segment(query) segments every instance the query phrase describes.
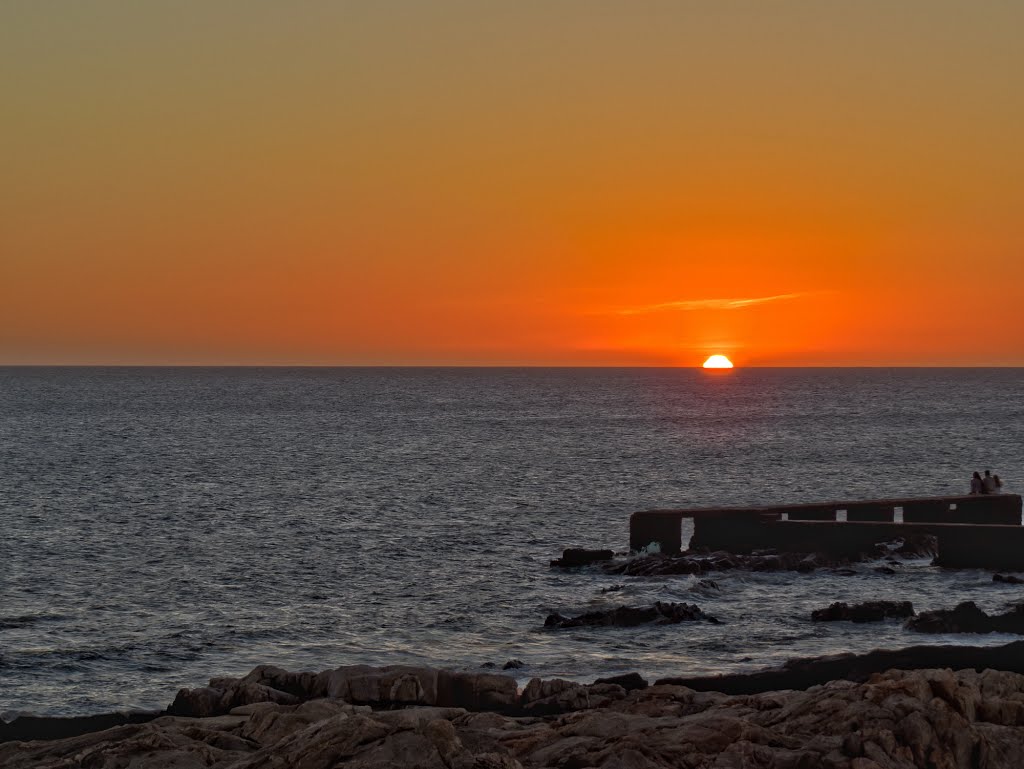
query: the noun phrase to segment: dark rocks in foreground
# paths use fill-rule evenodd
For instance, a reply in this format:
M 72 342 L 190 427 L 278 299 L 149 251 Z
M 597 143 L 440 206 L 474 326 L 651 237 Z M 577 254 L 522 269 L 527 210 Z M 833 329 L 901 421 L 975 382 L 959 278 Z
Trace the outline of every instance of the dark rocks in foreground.
M 589 685 L 557 679 L 543 680 L 535 677 L 520 693 L 514 677 L 490 673 L 463 673 L 441 669 L 401 665 L 378 667 L 355 664 L 317 673 L 294 673 L 272 666 L 259 666 L 242 678 L 214 678 L 207 687 L 180 690 L 167 712 L 171 715 L 204 718 L 220 717 L 256 707 L 291 707 L 319 699 L 337 700 L 374 709 L 418 706 L 461 709 L 474 712 L 500 712 L 508 714 L 546 714 L 575 710 L 624 697 L 628 687 L 637 688 L 642 679 L 636 674 L 598 682 Z
M 914 615 L 914 611 L 911 601 L 871 601 L 852 605 L 842 602 L 835 602 L 827 608 L 814 610 L 811 615 L 812 621 L 848 621 L 859 623 L 880 621 L 889 618 L 899 618 L 910 617 Z
M 959 604 L 951 610 L 939 610 L 924 612 L 907 621 L 906 627 L 911 630 L 924 633 L 988 633 L 995 632 L 1024 634 L 1024 604 L 1016 604 L 1010 611 L 1000 615 L 988 615 L 973 603 L 968 601 Z
M 847 654 L 791 660 L 779 668 L 744 674 L 698 677 L 676 677 L 660 679 L 655 683 L 685 686 L 698 691 L 715 691 L 731 695 L 744 695 L 789 689 L 805 689 L 841 679 L 856 682 L 865 682 L 873 675 L 890 670 L 919 670 L 931 668 L 944 668 L 980 671 L 990 669 L 1024 674 L 1024 640 L 997 647 L 955 646 L 917 646 L 896 650 L 877 650 L 864 654 Z
M 599 678 L 594 681 L 595 684 L 614 684 L 622 687 L 627 691 L 632 691 L 647 688 L 649 684 L 640 674 L 635 672 L 627 674 L 603 678 Z
M 649 623 L 659 625 L 673 624 L 686 621 L 706 621 L 716 625 L 721 623 L 716 618 L 703 612 L 700 608 L 693 604 L 657 602 L 650 607 L 618 607 L 608 610 L 588 612 L 575 617 L 566 617 L 557 613 L 549 614 L 544 623 L 545 628 L 559 629 L 586 626 L 606 626 L 633 627 Z
M 356 705 L 393 706 L 427 705 L 480 711 L 513 709 L 518 705 L 517 681 L 509 676 L 490 673 L 464 673 L 448 670 L 402 665 L 378 667 L 355 664 L 317 673 L 294 673 L 272 666 L 259 666 L 241 679 L 213 678 L 207 687 L 180 690 L 168 710 L 171 715 L 206 717 L 227 714 L 237 707 L 266 702 L 282 705 L 294 705 L 306 700 L 321 698 L 340 699 Z
M 775 691 L 738 697 L 665 683 L 629 692 L 614 684 L 581 685 L 566 681 L 531 681 L 522 694 L 523 712 L 515 715 L 422 705 L 400 710 L 375 710 L 339 699 L 322 698 L 291 705 L 267 702 L 238 707 L 229 714 L 211 718 L 172 716 L 53 742 L 23 742 L 0 745 L 0 765 L 7 769 L 78 767 L 150 769 L 278 769 L 282 767 L 363 769 L 410 766 L 426 769 L 499 769 L 601 767 L 608 769 L 667 769 L 671 767 L 746 769 L 1005 769 L 1024 766 L 1024 676 L 1012 672 L 934 669 L 896 670 L 877 674 L 864 684 L 839 679 L 809 690 Z M 302 675 L 279 671 L 269 676 L 280 683 Z
M 163 715 L 163 711 L 141 711 L 139 712 L 98 714 L 89 716 L 66 717 L 20 716 L 8 723 L 0 720 L 0 743 L 11 741 L 50 740 L 72 737 L 125 725 L 145 723 Z

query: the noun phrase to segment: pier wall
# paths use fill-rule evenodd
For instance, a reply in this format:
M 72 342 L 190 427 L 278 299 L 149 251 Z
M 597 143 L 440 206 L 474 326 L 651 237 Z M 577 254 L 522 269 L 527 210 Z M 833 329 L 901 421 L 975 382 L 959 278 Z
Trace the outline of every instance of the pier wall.
M 746 507 L 683 510 L 673 509 L 640 511 L 632 514 L 630 518 L 630 550 L 638 551 L 656 541 L 664 553 L 676 553 L 682 551 L 681 523 L 684 518 L 691 518 L 707 522 L 718 521 L 740 525 L 744 523 L 755 523 L 761 521 L 780 520 L 782 515 L 767 508 Z
M 970 524 L 972 528 L 1006 527 L 1024 532 L 1021 522 L 1022 499 L 1017 494 L 846 501 L 764 507 L 711 508 L 684 510 L 651 510 L 634 513 L 630 519 L 630 549 L 637 550 L 657 541 L 664 553 L 674 553 L 682 551 L 681 522 L 684 517 L 694 519 L 694 534 L 688 546 L 747 553 L 752 550 L 772 548 L 791 551 L 826 552 L 838 554 L 863 552 L 876 542 L 916 533 L 936 533 L 928 524 Z M 958 562 L 968 558 L 959 554 L 965 549 L 948 540 L 950 558 Z M 897 511 L 902 515 L 902 523 L 896 523 Z M 865 549 L 864 541 L 876 536 Z M 888 530 L 871 525 L 895 527 Z M 980 538 L 995 536 L 990 532 Z
M 938 536 L 940 527 L 975 528 L 966 524 L 907 524 L 883 522 L 780 521 L 769 525 L 760 524 L 729 526 L 722 521 L 707 522 L 697 519 L 695 523 L 695 532 L 691 545 L 695 548 L 726 551 L 739 554 L 748 554 L 757 550 L 776 550 L 781 552 L 822 553 L 837 558 L 854 558 L 860 554 L 872 552 L 876 544 L 910 536 L 925 535 Z M 1017 527 L 1024 533 L 1024 527 Z

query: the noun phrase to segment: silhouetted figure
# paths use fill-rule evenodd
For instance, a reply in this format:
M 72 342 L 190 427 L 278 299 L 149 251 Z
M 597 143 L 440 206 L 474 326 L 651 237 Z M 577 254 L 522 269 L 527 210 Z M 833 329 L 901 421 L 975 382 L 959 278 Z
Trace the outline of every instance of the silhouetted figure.
M 993 478 L 995 489 L 995 493 L 1001 493 L 1003 486 L 1003 484 L 998 474 L 994 474 Z
M 991 470 L 985 470 L 984 476 L 982 480 L 983 482 L 983 494 L 993 494 L 998 492 L 995 480 L 991 474 Z
M 972 477 L 970 487 L 970 494 L 980 494 L 985 493 L 982 479 L 979 473 L 975 471 Z

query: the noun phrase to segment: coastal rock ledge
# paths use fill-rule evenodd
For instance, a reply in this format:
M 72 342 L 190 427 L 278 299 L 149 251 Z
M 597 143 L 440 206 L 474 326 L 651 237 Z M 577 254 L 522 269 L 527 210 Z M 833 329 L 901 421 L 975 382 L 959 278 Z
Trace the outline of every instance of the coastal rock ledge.
M 344 666 L 316 674 L 308 672 L 293 673 L 274 666 L 260 665 L 243 678 L 214 678 L 208 687 L 180 690 L 168 710 L 171 715 L 202 717 L 225 715 L 240 706 L 268 702 L 284 705 L 293 705 L 308 700 L 324 698 L 377 707 L 398 707 L 418 705 L 462 708 L 473 711 L 508 710 L 518 706 L 517 680 L 509 676 L 487 673 L 463 673 L 435 668 L 401 665 L 378 667 L 364 665 Z
M 583 685 L 534 679 L 521 695 L 527 701 L 575 708 L 552 715 L 517 715 L 460 707 L 419 706 L 381 711 L 328 696 L 293 703 L 282 697 L 232 708 L 228 714 L 203 718 L 175 715 L 50 742 L 12 742 L 0 745 L 0 766 L 10 769 L 78 767 L 152 769 L 159 767 L 244 769 L 361 767 L 420 767 L 424 769 L 525 769 L 531 767 L 606 767 L 610 769 L 647 769 L 670 767 L 737 769 L 905 769 L 910 767 L 996 769 L 1024 766 L 1024 674 L 995 671 L 929 669 L 878 673 L 861 683 L 841 679 L 807 689 L 741 695 L 701 692 L 680 685 L 660 684 L 628 692 L 614 684 Z M 334 677 L 338 693 L 369 700 L 386 685 L 410 701 L 429 691 L 416 674 L 398 674 L 392 668 L 362 690 L 351 676 Z M 258 668 L 243 686 L 264 686 L 289 695 L 288 688 L 319 684 L 317 674 L 291 674 L 277 668 Z M 493 704 L 507 689 L 484 684 L 473 696 Z

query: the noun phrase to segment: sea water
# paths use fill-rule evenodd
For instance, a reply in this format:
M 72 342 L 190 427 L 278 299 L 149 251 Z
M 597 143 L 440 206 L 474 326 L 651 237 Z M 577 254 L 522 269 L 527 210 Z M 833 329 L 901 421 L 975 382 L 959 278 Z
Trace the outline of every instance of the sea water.
M 837 600 L 909 599 L 920 612 L 971 599 L 990 612 L 1024 597 L 1024 588 L 992 583 L 990 572 L 941 570 L 920 559 L 884 575 L 872 563 L 809 574 L 729 572 L 710 575 L 717 588 L 689 576 L 635 578 L 549 568 L 565 546 L 628 548 L 628 515 L 638 509 L 965 493 L 973 470 L 993 469 L 1013 492 L 1024 487 L 1024 369 L 745 369 L 719 375 L 684 369 L 0 368 L 0 713 L 73 714 L 168 705 L 178 687 L 203 685 L 212 675 L 239 675 L 260 662 L 313 671 L 353 663 L 411 663 L 475 670 L 516 658 L 524 663 L 513 675 L 578 679 L 635 671 L 649 677 L 751 670 L 795 657 L 923 643 L 1005 643 L 1009 636 L 917 636 L 896 620 L 863 625 L 810 622 L 810 612 Z M 659 601 L 694 602 L 723 623 L 545 631 L 545 616 Z

